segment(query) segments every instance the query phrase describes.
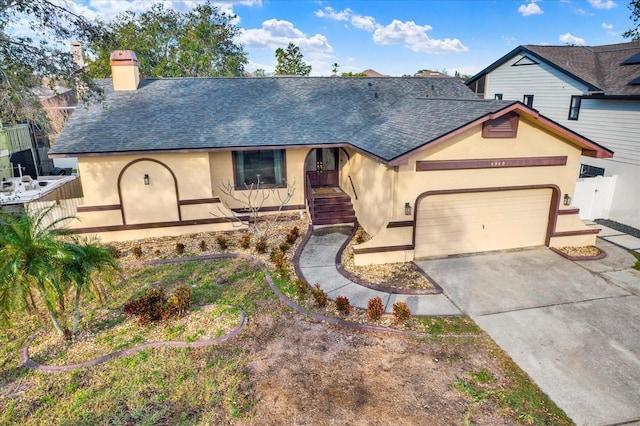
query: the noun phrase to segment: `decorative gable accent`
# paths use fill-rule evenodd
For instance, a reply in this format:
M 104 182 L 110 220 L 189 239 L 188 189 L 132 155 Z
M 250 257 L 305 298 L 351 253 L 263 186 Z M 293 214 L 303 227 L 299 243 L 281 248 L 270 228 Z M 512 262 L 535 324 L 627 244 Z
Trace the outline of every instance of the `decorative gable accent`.
M 519 120 L 519 115 L 513 111 L 497 118 L 489 120 L 483 123 L 482 137 L 487 138 L 513 138 L 517 137 L 517 131 Z
M 539 63 L 528 56 L 524 56 L 521 58 L 512 65 L 513 66 L 514 66 L 535 65 Z

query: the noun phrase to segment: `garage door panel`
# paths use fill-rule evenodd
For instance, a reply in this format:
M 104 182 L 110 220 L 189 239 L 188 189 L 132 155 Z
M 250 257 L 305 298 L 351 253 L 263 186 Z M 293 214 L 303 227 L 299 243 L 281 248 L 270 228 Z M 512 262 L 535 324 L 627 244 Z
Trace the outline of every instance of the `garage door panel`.
M 435 256 L 505 249 L 541 245 L 545 243 L 551 197 L 551 189 L 524 190 L 438 195 L 426 197 L 419 203 L 417 212 L 415 248 L 417 257 Z

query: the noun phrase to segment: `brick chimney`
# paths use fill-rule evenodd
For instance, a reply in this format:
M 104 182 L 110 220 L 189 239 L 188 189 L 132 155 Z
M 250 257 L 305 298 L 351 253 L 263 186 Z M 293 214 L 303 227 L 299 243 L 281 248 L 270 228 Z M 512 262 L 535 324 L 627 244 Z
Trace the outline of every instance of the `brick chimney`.
M 113 85 L 114 91 L 121 91 L 136 90 L 140 81 L 138 63 L 137 58 L 134 52 L 129 50 L 116 50 L 111 53 L 110 58 L 110 62 L 112 73 Z
M 79 41 L 72 41 L 70 44 L 70 48 L 74 63 L 75 63 L 78 68 L 85 68 L 85 60 L 84 53 L 82 45 Z

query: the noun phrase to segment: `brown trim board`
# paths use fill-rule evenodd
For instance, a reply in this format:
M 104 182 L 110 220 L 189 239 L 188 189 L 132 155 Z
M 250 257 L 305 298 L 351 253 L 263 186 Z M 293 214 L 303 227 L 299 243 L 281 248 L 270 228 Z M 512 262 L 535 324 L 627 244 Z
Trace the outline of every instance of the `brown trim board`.
M 578 208 L 572 208 L 570 209 L 566 209 L 560 210 L 558 211 L 558 215 L 570 215 L 579 214 L 580 209 Z
M 548 216 L 548 221 L 545 239 L 545 245 L 549 246 L 551 238 L 555 231 L 560 202 L 560 196 L 561 192 L 559 187 L 553 184 L 541 185 L 530 185 L 520 186 L 498 187 L 476 188 L 461 189 L 441 190 L 428 191 L 421 194 L 416 198 L 414 212 L 414 221 L 417 225 L 417 216 L 419 209 L 419 204 L 424 199 L 431 196 L 439 195 L 490 192 L 515 191 L 539 189 L 550 189 L 552 192 L 550 206 Z M 414 226 L 412 240 L 415 247 L 416 231 L 417 226 Z
M 280 206 L 275 206 L 261 207 L 258 211 L 259 213 L 268 212 L 276 212 L 280 210 L 284 211 L 299 210 L 305 210 L 307 205 L 301 204 L 298 205 L 290 205 L 279 207 Z M 232 208 L 231 210 L 235 213 L 247 213 L 247 208 Z
M 353 254 L 363 254 L 380 253 L 398 251 L 411 250 L 415 249 L 413 244 L 407 244 L 409 245 L 389 246 L 377 247 L 363 248 L 359 248 L 353 247 Z
M 591 228 L 593 229 L 588 229 L 569 231 L 564 231 L 554 232 L 551 237 L 558 237 L 571 236 L 584 235 L 597 234 L 602 230 L 599 228 Z
M 231 222 L 232 218 L 212 218 L 208 219 L 201 219 L 181 221 L 147 223 L 141 224 L 117 225 L 103 226 L 89 227 L 70 229 L 71 232 L 78 233 L 96 233 L 103 232 L 124 231 L 170 227 L 174 227 L 189 226 L 222 223 Z
M 189 205 L 195 205 L 204 204 L 217 203 L 221 202 L 219 197 L 214 197 L 212 198 L 193 199 L 187 200 L 179 200 L 178 203 L 180 206 Z
M 78 206 L 77 208 L 77 213 L 86 212 L 110 211 L 116 210 L 120 210 L 122 205 L 118 204 L 113 204 L 115 205 L 106 205 L 84 206 Z
M 386 228 L 390 228 L 409 227 L 414 226 L 414 221 L 412 220 L 407 220 L 405 221 L 392 221 L 387 224 Z
M 546 157 L 532 157 L 510 158 L 475 159 L 455 160 L 416 161 L 416 171 L 462 170 L 465 169 L 484 169 L 501 168 L 524 167 L 557 166 L 563 166 L 567 164 L 567 156 L 550 156 Z

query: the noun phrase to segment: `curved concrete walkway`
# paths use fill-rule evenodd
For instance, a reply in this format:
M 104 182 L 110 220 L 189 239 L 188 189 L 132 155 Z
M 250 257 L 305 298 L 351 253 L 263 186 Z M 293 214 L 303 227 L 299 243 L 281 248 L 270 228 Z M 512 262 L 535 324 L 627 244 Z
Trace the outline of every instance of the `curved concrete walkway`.
M 384 303 L 386 313 L 391 313 L 393 304 L 399 301 L 404 301 L 410 308 L 413 316 L 448 316 L 459 315 L 463 313 L 443 294 L 431 294 L 421 295 L 399 294 L 374 289 L 363 286 L 345 277 L 338 270 L 336 264 L 336 255 L 350 236 L 353 228 L 342 226 L 334 226 L 317 229 L 313 232 L 303 248 L 298 261 L 298 268 L 304 279 L 311 285 L 320 284 L 321 288 L 327 293 L 330 299 L 335 300 L 339 295 L 348 297 L 351 305 L 366 310 L 369 299 L 380 297 Z

